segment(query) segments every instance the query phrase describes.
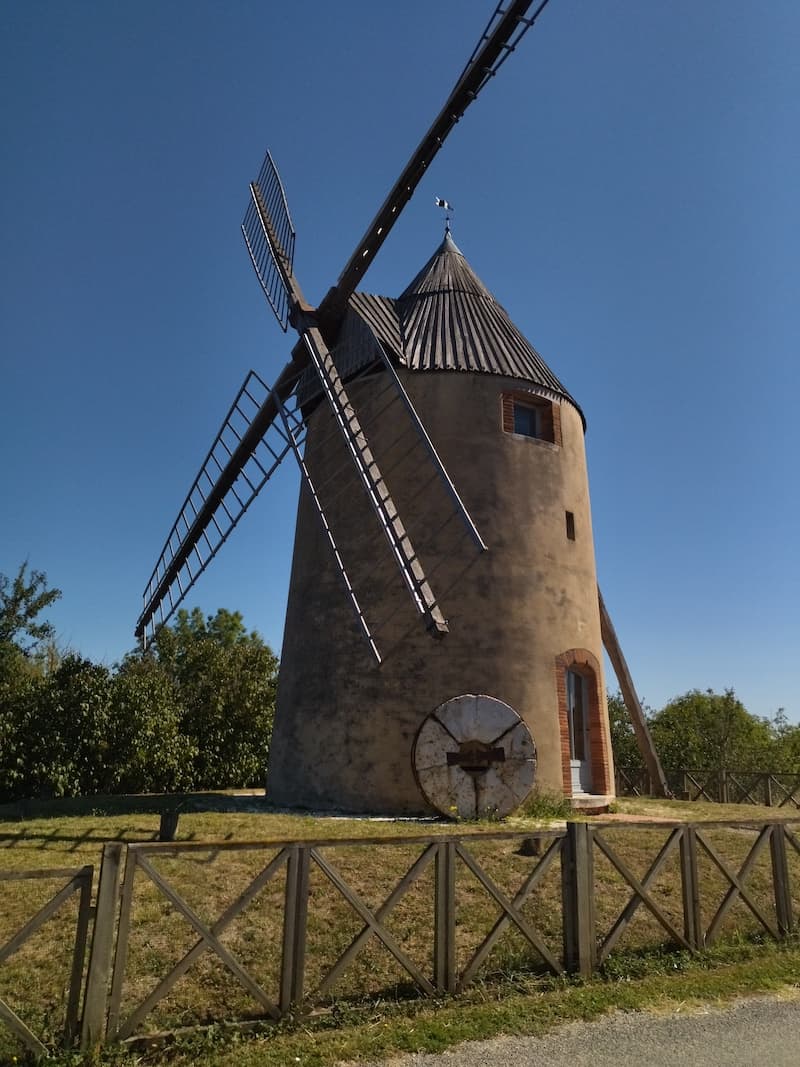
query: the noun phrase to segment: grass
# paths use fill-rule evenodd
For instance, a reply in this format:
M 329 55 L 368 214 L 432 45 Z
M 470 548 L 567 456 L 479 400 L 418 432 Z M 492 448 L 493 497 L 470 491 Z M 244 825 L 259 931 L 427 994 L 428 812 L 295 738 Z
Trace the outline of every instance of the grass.
M 698 822 L 724 820 L 752 820 L 762 822 L 799 817 L 797 809 L 791 806 L 780 808 L 749 804 L 722 804 L 706 801 L 694 801 L 668 800 L 641 798 L 619 798 L 615 803 L 615 808 L 619 814 L 642 815 L 655 819 L 660 818 Z
M 179 1042 L 169 1055 L 176 1063 L 245 1064 L 329 1063 L 392 1049 L 422 1048 L 497 1032 L 525 1032 L 518 1027 L 574 1017 L 568 1013 L 627 1006 L 632 987 L 645 999 L 661 995 L 659 982 L 703 974 L 714 997 L 712 975 L 728 974 L 733 995 L 745 989 L 748 967 L 756 990 L 788 974 L 786 960 L 800 960 L 798 946 L 753 948 L 761 934 L 758 921 L 740 900 L 731 910 L 722 931 L 729 940 L 700 962 L 664 949 L 670 939 L 654 917 L 641 908 L 606 963 L 605 977 L 583 985 L 550 976 L 521 934 L 507 928 L 473 984 L 455 1001 L 430 1002 L 417 997 L 407 974 L 373 937 L 330 991 L 314 994 L 328 969 L 363 926 L 360 918 L 319 869 L 311 867 L 306 988 L 319 1014 L 296 1023 L 284 1022 L 262 1037 L 220 1036 L 219 1019 L 256 1019 L 260 1009 L 215 956 L 207 952 L 146 1019 L 143 1032 L 212 1023 L 207 1035 Z M 370 909 L 377 909 L 423 850 L 406 838 L 457 833 L 469 838 L 469 852 L 508 898 L 513 898 L 535 861 L 520 853 L 520 840 L 492 838 L 499 831 L 513 830 L 532 836 L 563 813 L 549 798 L 504 823 L 421 823 L 316 818 L 263 812 L 186 812 L 180 816 L 178 840 L 209 842 L 208 849 L 150 859 L 206 924 L 212 924 L 279 849 L 274 845 L 233 850 L 226 846 L 247 841 L 331 839 L 322 853 Z M 156 811 L 110 812 L 100 803 L 92 813 L 0 823 L 0 871 L 96 865 L 105 840 L 148 841 L 157 836 L 159 817 Z M 75 907 L 70 903 L 0 969 L 0 993 L 36 1032 L 55 1042 L 63 1012 Z M 197 939 L 195 933 L 151 881 L 138 872 L 121 1012 L 124 1019 Z M 277 987 L 285 881 L 282 868 L 221 938 L 226 946 L 273 997 Z M 387 929 L 423 973 L 431 974 L 433 871 L 431 863 L 385 920 Z M 460 863 L 457 871 L 456 962 L 462 970 L 500 911 L 477 879 Z M 617 817 L 648 815 L 652 818 L 706 820 L 776 818 L 776 810 L 699 803 L 620 800 Z M 0 882 L 0 944 L 6 941 L 64 881 Z M 521 910 L 557 956 L 561 943 L 560 872 L 557 860 Z M 610 826 L 602 832 L 605 840 L 642 879 L 670 830 L 666 828 Z M 608 932 L 631 895 L 612 863 L 598 853 L 595 862 L 596 906 L 600 933 Z M 680 929 L 682 904 L 676 850 L 649 889 L 661 909 Z M 710 828 L 703 833 L 734 872 L 741 868 L 756 831 Z M 701 851 L 699 864 L 706 927 L 729 885 L 710 858 Z M 748 875 L 749 892 L 759 908 L 772 916 L 770 856 L 766 848 Z M 0 1030 L 0 1063 L 19 1053 L 6 1031 Z M 793 886 L 800 886 L 800 859 L 792 849 Z M 361 841 L 379 836 L 393 841 L 380 849 Z
M 461 1042 L 505 1035 L 539 1035 L 571 1021 L 590 1021 L 613 1011 L 690 1011 L 700 1005 L 719 1005 L 739 996 L 760 993 L 787 996 L 797 995 L 800 969 L 800 946 L 796 944 L 759 946 L 742 942 L 688 961 L 681 956 L 657 955 L 639 963 L 641 973 L 599 977 L 587 982 L 565 979 L 533 984 L 517 978 L 496 985 L 479 985 L 456 1001 L 400 1003 L 382 1002 L 362 1011 L 344 1007 L 326 1017 L 297 1024 L 289 1022 L 267 1032 L 246 1034 L 219 1027 L 177 1041 L 171 1045 L 142 1051 L 110 1050 L 97 1058 L 65 1053 L 54 1058 L 52 1067 L 144 1067 L 149 1064 L 168 1064 L 174 1067 L 286 1067 L 295 1063 L 307 1067 L 337 1067 L 415 1052 L 441 1052 Z

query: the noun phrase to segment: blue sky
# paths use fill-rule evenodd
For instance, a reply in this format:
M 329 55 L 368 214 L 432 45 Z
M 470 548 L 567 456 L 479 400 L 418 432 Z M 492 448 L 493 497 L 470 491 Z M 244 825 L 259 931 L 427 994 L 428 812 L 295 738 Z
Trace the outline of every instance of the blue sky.
M 476 271 L 584 408 L 599 579 L 640 692 L 654 708 L 691 687 L 734 687 L 753 713 L 800 719 L 797 606 L 800 593 L 797 404 L 800 69 L 800 7 L 792 0 L 674 0 L 552 0 L 538 23 L 453 133 L 365 279 L 366 290 L 396 296 L 442 237 L 434 195 L 455 203 L 454 237 Z M 250 366 L 273 380 L 290 349 L 257 287 L 239 231 L 250 181 L 268 144 L 283 174 L 298 235 L 295 269 L 309 299 L 321 299 L 443 101 L 490 15 L 492 0 L 272 4 L 247 0 L 120 4 L 8 1 L 0 6 L 0 224 L 0 572 L 13 573 L 25 557 L 64 592 L 50 616 L 66 645 L 110 664 L 131 647 L 141 594 L 165 535 L 229 404 Z M 280 649 L 298 477 L 287 466 L 263 494 L 188 602 L 234 609 Z

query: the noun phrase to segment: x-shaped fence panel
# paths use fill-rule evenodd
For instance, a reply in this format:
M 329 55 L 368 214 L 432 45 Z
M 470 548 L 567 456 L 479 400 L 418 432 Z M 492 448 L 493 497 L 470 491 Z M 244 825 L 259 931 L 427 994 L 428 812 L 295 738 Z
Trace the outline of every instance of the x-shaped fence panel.
M 719 791 L 718 774 L 714 771 L 706 772 L 694 771 L 685 771 L 686 784 L 691 786 L 688 792 L 692 793 L 691 787 L 694 786 L 694 792 L 689 799 L 696 800 L 704 798 L 712 802 L 719 801 Z
M 647 771 L 643 769 L 633 770 L 626 770 L 617 766 L 616 771 L 616 791 L 619 796 L 641 796 L 650 793 L 650 783 Z
M 469 985 L 507 927 L 512 924 L 521 934 L 553 973 L 562 974 L 564 969 L 561 963 L 545 942 L 542 936 L 521 913 L 522 906 L 549 870 L 554 860 L 561 855 L 563 837 L 558 837 L 552 840 L 537 864 L 533 867 L 512 899 L 503 892 L 469 852 L 463 841 L 455 845 L 456 855 L 487 892 L 492 900 L 500 909 L 500 914 L 490 930 L 472 955 L 458 978 L 456 987 L 458 992 Z
M 437 857 L 437 845 L 429 843 L 415 860 L 381 905 L 373 912 L 362 899 L 345 881 L 331 863 L 315 849 L 312 853 L 313 860 L 365 924 L 325 974 L 313 996 L 315 998 L 328 992 L 372 937 L 376 937 L 389 951 L 424 993 L 435 994 L 435 988 L 429 980 L 410 959 L 386 928 L 385 921 L 396 906 Z
M 66 904 L 75 893 L 79 894 L 78 907 L 64 1027 L 65 1040 L 68 1044 L 74 1037 L 78 1029 L 81 990 L 90 911 L 93 866 L 89 865 L 78 869 L 61 869 L 0 872 L 0 881 L 30 881 L 44 879 L 67 879 L 66 883 L 0 947 L 0 965 L 10 958 Z M 35 1056 L 47 1056 L 48 1049 L 4 999 L 0 998 L 0 1022 L 6 1025 Z
M 587 929 L 576 939 L 576 955 L 570 962 L 585 975 L 606 962 L 639 908 L 650 912 L 676 945 L 694 951 L 713 945 L 720 937 L 725 919 L 737 901 L 742 902 L 765 931 L 777 940 L 791 932 L 795 924 L 787 848 L 792 847 L 800 856 L 800 840 L 784 822 L 774 822 L 754 827 L 749 823 L 686 824 L 672 828 L 641 879 L 634 872 L 629 864 L 608 841 L 609 826 L 570 826 L 570 835 L 577 842 L 586 837 L 585 855 L 573 880 L 577 895 L 569 910 Z M 601 893 L 594 868 L 596 854 L 604 855 L 631 893 L 625 905 L 607 930 L 599 930 L 594 908 L 595 898 Z M 679 848 L 679 869 L 676 873 L 680 887 L 682 925 L 667 914 L 654 895 L 658 878 Z M 757 835 L 737 867 L 710 836 L 715 831 L 738 835 L 757 829 Z M 708 876 L 699 870 L 698 857 L 705 854 L 726 883 L 721 901 Z M 769 853 L 769 871 L 761 871 L 760 897 L 752 884 L 755 872 L 767 849 Z M 703 922 L 702 906 L 713 911 L 710 921 Z M 768 884 L 769 904 L 763 901 L 764 881 Z M 630 831 L 635 827 L 616 824 L 615 831 Z M 565 896 L 565 923 L 568 916 Z
M 779 808 L 800 809 L 800 774 L 788 772 L 758 770 L 674 768 L 667 775 L 670 787 L 675 793 L 693 801 L 704 800 L 711 802 L 742 803 Z M 621 796 L 636 796 L 651 794 L 651 784 L 645 769 L 615 769 L 616 793 Z
M 180 875 L 166 875 L 156 864 L 157 856 L 175 858 L 188 850 L 199 854 L 212 849 L 221 855 L 231 849 L 256 848 L 255 844 L 146 844 L 129 846 L 120 893 L 119 920 L 111 976 L 106 1039 L 126 1042 L 143 1036 L 147 1018 L 204 955 L 216 957 L 251 997 L 264 1018 L 278 1019 L 289 1011 L 310 1011 L 330 992 L 371 940 L 383 946 L 424 996 L 465 988 L 475 977 L 507 927 L 515 928 L 552 973 L 563 973 L 562 962 L 522 910 L 562 851 L 563 833 L 544 833 L 545 852 L 532 860 L 518 889 L 508 892 L 500 887 L 473 853 L 468 838 L 412 838 L 380 841 L 381 848 L 416 846 L 420 850 L 377 907 L 371 907 L 335 861 L 335 849 L 374 844 L 363 839 L 348 841 L 262 843 L 259 849 L 276 848 L 275 854 L 213 922 L 204 920 L 188 900 Z M 142 876 L 197 937 L 177 962 L 171 963 L 147 995 L 122 1011 L 134 900 L 143 892 Z M 283 908 L 274 950 L 281 953 L 278 996 L 270 995 L 246 964 L 221 940 L 226 931 L 279 873 L 285 873 Z M 317 870 L 362 924 L 344 950 L 331 962 L 311 991 L 305 989 L 309 911 L 321 897 L 310 890 L 310 871 Z M 388 923 L 393 911 L 432 866 L 434 871 L 430 934 L 432 972 L 415 961 Z M 478 882 L 498 911 L 482 940 L 459 969 L 455 961 L 457 872 Z M 496 837 L 522 844 L 522 834 L 479 835 L 482 843 Z
M 156 851 L 164 855 L 177 850 L 146 845 L 129 847 L 121 896 L 120 915 L 108 1018 L 108 1035 L 113 1040 L 123 1041 L 134 1035 L 144 1020 L 170 992 L 178 982 L 207 951 L 214 954 L 257 1003 L 266 1016 L 278 1020 L 282 1011 L 250 972 L 221 941 L 222 934 L 259 894 L 276 874 L 289 864 L 296 853 L 296 846 L 283 846 L 212 924 L 205 923 L 180 893 L 153 864 L 148 854 Z M 142 872 L 198 935 L 198 940 L 160 980 L 150 993 L 124 1019 L 120 1019 L 120 1009 L 126 968 L 135 882 L 137 870 Z M 210 845 L 184 846 L 180 850 L 208 850 Z M 284 955 L 291 955 L 284 941 L 282 948 Z M 213 847 L 228 851 L 225 844 Z
M 329 990 L 337 979 L 371 937 L 379 940 L 423 992 L 429 995 L 435 994 L 435 987 L 411 959 L 385 925 L 385 919 L 434 858 L 436 846 L 430 845 L 421 854 L 401 879 L 381 906 L 374 911 L 370 909 L 359 894 L 346 881 L 330 861 L 324 857 L 318 849 L 311 849 L 310 857 L 365 925 L 324 977 L 317 992 L 321 994 Z
M 760 805 L 766 803 L 763 795 L 764 787 L 764 775 L 758 772 L 753 773 L 729 771 L 727 776 L 728 784 L 728 803 L 750 803 Z
M 792 806 L 796 808 L 800 808 L 800 797 L 797 796 L 800 791 L 800 775 L 770 775 L 770 781 L 773 787 L 777 789 L 781 796 L 776 806 L 780 808 L 787 806 Z M 789 778 L 788 784 L 785 784 L 784 779 Z M 775 796 L 773 793 L 773 805 L 775 802 Z
M 599 829 L 591 831 L 591 842 L 609 861 L 628 887 L 633 891 L 627 903 L 601 942 L 598 953 L 598 963 L 603 964 L 630 923 L 640 906 L 644 906 L 657 920 L 674 941 L 682 947 L 691 950 L 692 944 L 652 896 L 651 889 L 668 860 L 684 839 L 684 828 L 677 827 L 672 830 L 642 879 L 638 878 L 627 864 L 610 845 Z
M 773 839 L 776 829 L 774 825 L 768 824 L 762 828 L 738 870 L 734 872 L 711 843 L 708 838 L 708 834 L 696 830 L 696 838 L 697 842 L 729 884 L 727 890 L 704 935 L 704 944 L 709 947 L 717 940 L 724 919 L 736 901 L 741 900 L 767 932 L 777 940 L 781 935 L 777 926 L 756 903 L 747 884 L 749 878 L 762 851 Z
M 521 909 L 560 853 L 562 837 L 558 835 L 526 875 L 522 885 L 512 898 L 508 897 L 469 851 L 468 839 L 428 841 L 379 907 L 372 909 L 319 847 L 309 850 L 309 859 L 325 876 L 363 923 L 360 930 L 324 974 L 316 988 L 306 996 L 306 1006 L 311 1006 L 328 993 L 372 938 L 386 948 L 422 993 L 430 995 L 461 990 L 472 981 L 506 928 L 512 924 L 554 973 L 562 973 L 563 967 L 540 934 L 523 915 Z M 433 970 L 431 978 L 414 962 L 387 927 L 386 922 L 393 910 L 431 865 L 435 864 L 435 886 L 431 943 Z M 456 874 L 459 867 L 464 868 L 477 880 L 500 911 L 499 916 L 459 973 L 455 961 L 455 942 L 457 891 Z M 298 915 L 307 902 L 307 883 L 299 888 L 305 899 L 298 906 Z M 301 989 L 295 989 L 295 997 L 300 1000 Z

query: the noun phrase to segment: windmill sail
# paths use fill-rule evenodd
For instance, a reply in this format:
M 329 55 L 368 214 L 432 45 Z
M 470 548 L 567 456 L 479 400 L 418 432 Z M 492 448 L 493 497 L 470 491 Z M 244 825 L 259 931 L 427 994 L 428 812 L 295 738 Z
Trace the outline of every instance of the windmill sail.
M 449 134 L 489 80 L 542 12 L 549 0 L 541 0 L 531 16 L 526 16 L 533 0 L 513 0 L 505 7 L 499 3 L 468 63 L 438 115 L 404 168 L 341 273 L 337 283 L 320 304 L 318 315 L 323 331 L 328 320 L 335 321 L 344 313 L 347 302 L 362 278 Z
M 542 0 L 531 17 L 526 16 L 533 0 L 512 0 L 505 9 L 499 4 L 465 69 L 435 121 L 411 157 L 329 293 L 315 311 L 305 300 L 293 272 L 295 234 L 280 176 L 268 152 L 257 179 L 250 186 L 251 199 L 241 229 L 260 285 L 282 329 L 292 322 L 301 337 L 271 391 L 255 374 L 247 377 L 179 513 L 146 588 L 144 608 L 136 627 L 137 636 L 172 614 L 287 453 L 293 451 L 302 464 L 303 423 L 292 398 L 300 374 L 310 366 L 330 407 L 343 443 L 415 607 L 432 634 L 446 634 L 448 627 L 331 354 L 350 298 L 446 137 L 489 79 L 549 2 Z M 457 509 L 470 526 L 471 520 L 427 439 L 436 472 L 445 479 Z M 417 431 L 428 437 L 407 395 L 404 401 Z M 478 546 L 485 548 L 473 524 L 472 536 Z M 245 420 L 238 433 L 233 429 L 233 422 L 241 417 Z M 258 388 L 263 395 L 260 403 L 252 397 Z M 339 566 L 348 587 L 347 573 Z
M 288 209 L 288 204 L 280 177 L 271 155 L 268 151 L 257 180 L 250 184 L 251 200 L 241 227 L 250 258 L 263 291 L 280 325 L 285 333 L 289 322 L 290 294 L 288 280 L 292 275 L 295 240 L 295 232 Z
M 136 636 L 143 639 L 158 624 L 167 621 L 228 538 L 243 515 L 292 447 L 286 425 L 275 421 L 280 402 L 275 390 L 269 388 L 255 372 L 250 371 L 238 392 L 173 524 L 144 593 L 144 607 L 136 626 Z M 302 428 L 302 420 L 294 406 L 287 412 L 282 406 L 287 424 L 297 431 Z

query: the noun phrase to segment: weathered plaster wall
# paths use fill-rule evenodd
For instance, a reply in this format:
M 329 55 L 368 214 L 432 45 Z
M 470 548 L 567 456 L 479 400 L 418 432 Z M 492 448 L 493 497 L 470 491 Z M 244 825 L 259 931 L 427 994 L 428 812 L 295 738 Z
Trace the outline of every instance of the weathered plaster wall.
M 557 656 L 572 648 L 586 648 L 602 662 L 600 628 L 582 422 L 572 405 L 561 404 L 561 446 L 502 432 L 502 392 L 521 388 L 519 380 L 452 372 L 404 373 L 403 379 L 439 452 L 490 550 L 478 555 L 454 519 L 439 529 L 449 510 L 420 448 L 415 448 L 397 404 L 384 411 L 387 396 L 377 396 L 386 375 L 365 378 L 350 393 L 450 628 L 448 636 L 435 641 L 416 617 L 373 518 L 349 468 L 325 407 L 312 415 L 306 455 L 367 618 L 377 627 L 376 639 L 386 659 L 380 667 L 374 663 L 355 620 L 309 494 L 301 491 L 268 786 L 273 801 L 294 805 L 414 814 L 427 810 L 411 771 L 413 737 L 424 718 L 443 701 L 463 693 L 487 693 L 513 706 L 528 724 L 538 749 L 537 781 L 543 787 L 560 793 L 564 784 L 554 664 Z M 575 541 L 566 537 L 565 511 L 575 514 Z

